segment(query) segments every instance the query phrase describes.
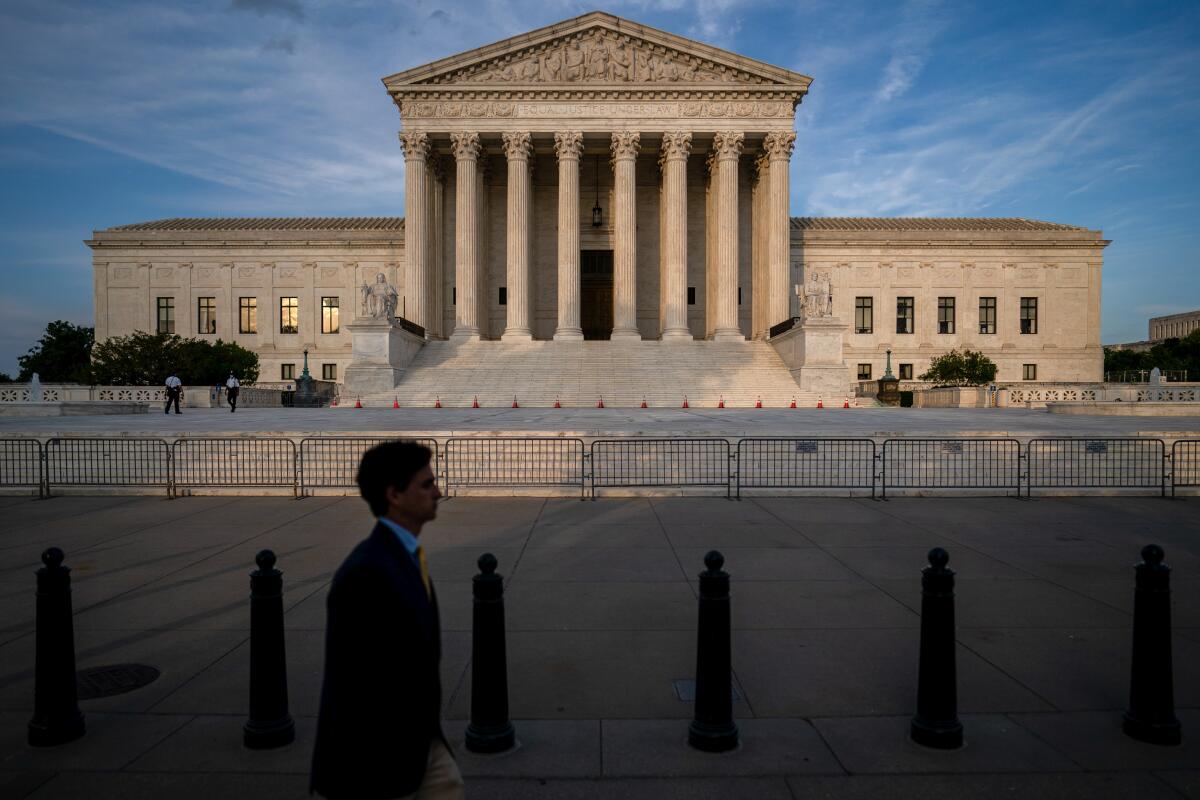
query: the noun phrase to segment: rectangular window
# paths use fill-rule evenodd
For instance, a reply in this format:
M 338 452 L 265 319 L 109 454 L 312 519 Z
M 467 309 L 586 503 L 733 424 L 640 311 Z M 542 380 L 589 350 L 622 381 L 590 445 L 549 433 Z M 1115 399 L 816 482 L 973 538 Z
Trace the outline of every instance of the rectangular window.
M 953 297 L 938 297 L 938 334 L 955 334 L 955 313 L 956 299 Z
M 156 305 L 157 313 L 157 325 L 156 329 L 158 333 L 162 333 L 171 334 L 175 333 L 174 308 L 174 297 L 158 297 Z
M 214 297 L 198 297 L 197 316 L 197 332 L 200 334 L 216 334 L 216 309 Z
M 321 297 L 321 333 L 328 334 L 338 333 L 340 329 L 340 298 L 336 296 Z
M 456 287 L 452 287 L 452 305 L 456 305 L 457 296 L 457 292 Z
M 855 330 L 856 334 L 869 334 L 873 333 L 873 297 L 856 297 L 855 304 Z
M 1023 364 L 1023 380 L 1030 381 L 1037 381 L 1037 364 Z
M 239 297 L 239 333 L 246 334 L 253 334 L 257 333 L 257 297 Z
M 870 363 L 859 363 L 857 366 L 857 374 L 858 380 L 871 380 L 872 366 Z
M 899 366 L 899 379 L 904 380 L 913 380 L 913 365 L 910 363 L 901 363 Z
M 1038 331 L 1038 299 L 1035 297 L 1022 297 L 1020 300 L 1020 330 L 1021 334 L 1036 334 Z
M 329 381 L 337 381 L 337 363 L 326 363 L 322 365 L 322 380 Z
M 280 297 L 280 334 L 294 334 L 298 333 L 298 297 Z
M 914 311 L 915 305 L 913 297 L 897 297 L 897 310 L 896 333 L 901 334 L 912 334 L 914 331 Z
M 293 380 L 295 377 L 295 363 L 285 363 L 281 365 L 280 376 L 281 380 Z
M 996 324 L 997 302 L 995 297 L 980 297 L 979 302 L 979 330 L 980 334 L 996 334 Z
M 738 306 L 742 306 L 742 288 L 739 286 L 737 290 L 737 302 Z
M 498 299 L 499 305 L 503 306 L 507 306 L 507 288 L 503 286 L 498 287 Z
M 690 285 L 687 289 L 687 305 L 696 305 L 696 287 Z

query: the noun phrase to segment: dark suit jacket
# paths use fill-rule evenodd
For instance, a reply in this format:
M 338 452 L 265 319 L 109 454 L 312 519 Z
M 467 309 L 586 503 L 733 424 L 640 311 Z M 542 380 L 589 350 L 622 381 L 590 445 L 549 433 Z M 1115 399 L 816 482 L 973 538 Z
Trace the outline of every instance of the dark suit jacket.
M 353 550 L 336 573 L 328 596 L 325 669 L 312 769 L 310 790 L 328 798 L 393 798 L 416 792 L 423 778 L 433 737 L 444 738 L 440 725 L 441 695 L 439 668 L 441 645 L 436 595 L 429 601 L 417 566 L 392 530 L 378 522 L 371 535 Z

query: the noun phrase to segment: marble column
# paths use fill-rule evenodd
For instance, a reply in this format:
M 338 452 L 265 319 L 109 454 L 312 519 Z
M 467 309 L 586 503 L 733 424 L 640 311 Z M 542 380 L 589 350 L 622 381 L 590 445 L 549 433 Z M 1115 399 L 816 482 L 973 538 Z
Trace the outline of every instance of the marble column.
M 611 146 L 613 159 L 615 190 L 614 209 L 614 244 L 613 327 L 611 339 L 641 339 L 636 316 L 637 303 L 636 288 L 636 161 L 640 146 L 639 132 L 622 131 L 612 133 Z
M 469 132 L 450 134 L 456 162 L 456 217 L 455 222 L 456 322 L 452 340 L 480 339 L 480 298 L 478 293 L 480 264 L 479 257 L 479 206 L 478 161 L 481 150 L 478 133 Z
M 717 167 L 717 205 L 719 212 L 717 226 L 716 313 L 713 340 L 741 341 L 745 338 L 739 328 L 737 299 L 738 281 L 738 224 L 739 220 L 738 175 L 739 160 L 745 135 L 739 132 L 721 132 L 714 136 Z
M 528 131 L 502 134 L 504 149 L 507 161 L 506 248 L 507 312 L 506 327 L 501 337 L 503 341 L 532 341 L 530 305 L 530 160 L 532 150 L 531 135 Z
M 428 261 L 428 211 L 426 162 L 430 151 L 428 135 L 422 132 L 407 132 L 399 134 L 406 162 L 405 197 L 406 206 L 404 295 L 401 307 L 403 317 L 421 326 L 428 327 L 430 323 L 428 312 Z
M 555 149 L 559 166 L 558 217 L 558 297 L 557 326 L 554 339 L 560 341 L 580 341 L 584 338 L 581 326 L 579 217 L 580 201 L 579 178 L 580 159 L 582 152 L 582 132 L 557 132 L 555 136 Z
M 426 328 L 427 333 L 438 338 L 444 338 L 445 279 L 444 268 L 444 205 L 445 172 L 443 160 L 439 155 L 427 160 L 427 172 L 429 176 L 429 239 L 428 252 L 429 264 L 427 286 L 429 305 Z
M 763 153 L 754 159 L 752 170 L 752 266 L 751 295 L 752 317 L 751 333 L 753 339 L 763 339 L 773 323 L 769 318 L 769 301 L 770 297 L 768 259 L 769 236 L 768 201 L 770 172 L 769 155 Z
M 664 133 L 662 143 L 663 201 L 664 207 L 662 216 L 663 234 L 662 270 L 663 306 L 662 340 L 689 341 L 693 338 L 688 325 L 687 312 L 687 163 L 692 137 L 690 132 L 670 131 Z
M 790 161 L 796 137 L 793 131 L 769 133 L 763 143 L 769 159 L 768 236 L 767 284 L 769 288 L 768 328 L 790 317 L 790 224 L 789 207 L 790 181 L 789 177 Z

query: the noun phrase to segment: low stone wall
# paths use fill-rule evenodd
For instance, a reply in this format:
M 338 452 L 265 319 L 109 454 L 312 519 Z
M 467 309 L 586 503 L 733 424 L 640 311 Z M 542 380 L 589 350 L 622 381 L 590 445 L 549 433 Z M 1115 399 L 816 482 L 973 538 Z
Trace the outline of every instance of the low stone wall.
M 36 403 L 10 403 L 0 404 L 0 417 L 44 417 L 143 414 L 148 412 L 150 404 L 143 402 L 120 401 L 51 401 Z
M 1085 401 L 1081 402 L 1050 402 L 1043 404 L 1048 413 L 1074 415 L 1141 417 L 1200 417 L 1200 403 L 1160 402 L 1147 401 L 1143 402 L 1128 402 L 1106 401 L 1102 402 Z
M 986 387 L 941 387 L 936 388 L 913 391 L 913 406 L 920 408 L 984 408 L 989 406 L 988 397 L 989 393 Z
M 1117 402 L 1130 403 L 1180 403 L 1195 404 L 1200 403 L 1200 383 L 1172 383 L 1153 386 L 1149 384 L 1124 384 L 1080 383 L 1076 384 L 1056 384 L 1016 385 L 1001 387 L 997 405 L 1004 407 L 1044 408 L 1049 403 L 1069 403 L 1074 402 L 1097 403 Z M 1200 414 L 1200 408 L 1192 412 Z

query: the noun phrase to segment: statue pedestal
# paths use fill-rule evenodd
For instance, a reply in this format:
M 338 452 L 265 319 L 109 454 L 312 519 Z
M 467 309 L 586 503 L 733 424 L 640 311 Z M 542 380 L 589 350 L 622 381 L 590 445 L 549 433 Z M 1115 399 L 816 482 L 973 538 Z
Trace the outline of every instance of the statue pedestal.
M 343 390 L 344 396 L 358 396 L 393 390 L 403 376 L 404 372 L 424 343 L 424 339 L 403 329 L 389 319 L 369 317 L 359 317 L 346 326 L 352 336 L 352 361 L 345 371 Z
M 769 340 L 789 368 L 800 390 L 830 397 L 847 396 L 852 393 L 848 370 L 843 356 L 843 340 L 848 327 L 839 317 L 806 317 L 795 326 L 779 336 Z

